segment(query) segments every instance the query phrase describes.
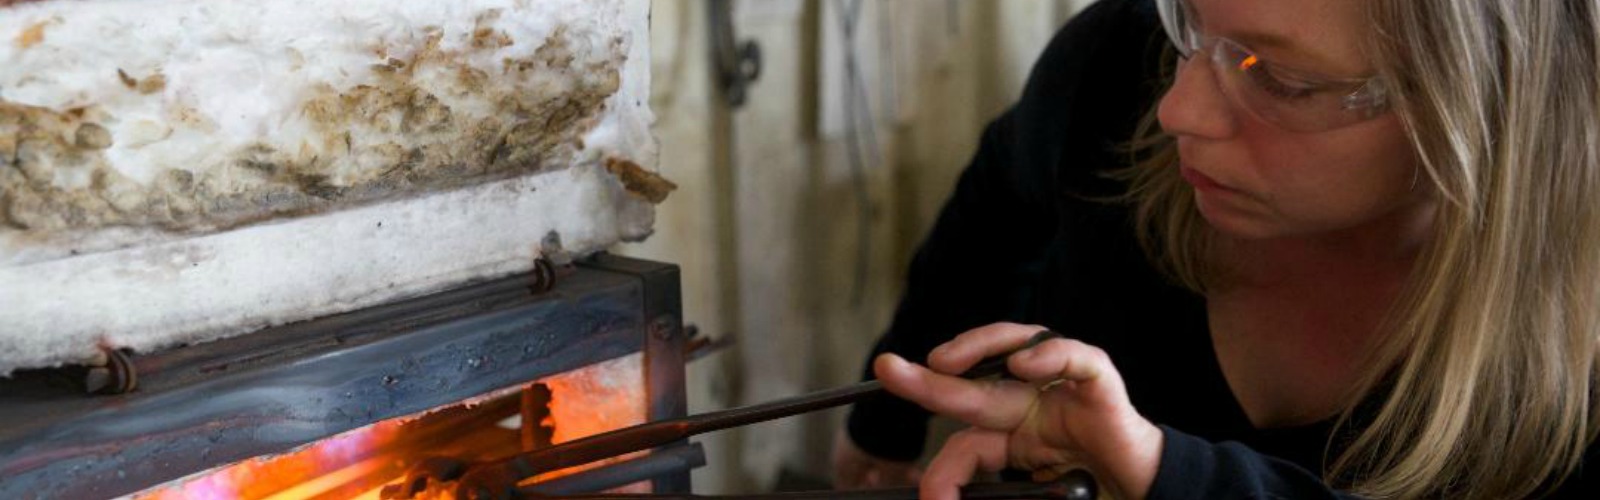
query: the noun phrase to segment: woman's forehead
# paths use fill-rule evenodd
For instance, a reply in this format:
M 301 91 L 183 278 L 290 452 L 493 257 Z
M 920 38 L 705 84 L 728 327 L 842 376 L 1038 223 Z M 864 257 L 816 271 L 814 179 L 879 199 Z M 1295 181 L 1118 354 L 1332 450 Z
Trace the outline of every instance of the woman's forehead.
M 1358 75 L 1371 73 L 1371 66 L 1362 55 L 1361 44 L 1370 32 L 1364 9 L 1371 0 L 1179 0 L 1189 3 L 1191 14 L 1207 33 L 1235 40 L 1266 57 L 1304 69 L 1330 74 Z

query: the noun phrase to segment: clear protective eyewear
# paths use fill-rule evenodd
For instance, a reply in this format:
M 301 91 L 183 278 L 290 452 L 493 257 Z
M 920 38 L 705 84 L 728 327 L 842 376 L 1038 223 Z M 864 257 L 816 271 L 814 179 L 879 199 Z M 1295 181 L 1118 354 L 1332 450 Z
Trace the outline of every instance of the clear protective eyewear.
M 1343 127 L 1375 118 L 1388 110 L 1387 90 L 1382 80 L 1375 78 L 1333 78 L 1285 67 L 1266 61 L 1242 45 L 1226 38 L 1204 35 L 1194 25 L 1194 17 L 1186 0 L 1156 0 L 1164 30 L 1183 59 L 1188 60 L 1199 54 L 1208 54 L 1218 85 L 1234 104 L 1262 120 L 1278 127 L 1294 132 L 1318 132 Z

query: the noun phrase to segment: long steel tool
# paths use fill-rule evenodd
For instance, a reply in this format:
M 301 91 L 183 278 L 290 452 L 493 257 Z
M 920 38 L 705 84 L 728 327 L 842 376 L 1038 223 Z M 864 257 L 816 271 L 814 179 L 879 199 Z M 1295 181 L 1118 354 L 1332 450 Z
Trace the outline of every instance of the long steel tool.
M 882 382 L 875 380 L 775 401 L 675 419 L 646 423 L 508 457 L 455 469 L 465 471 L 457 483 L 456 498 L 492 499 L 539 498 L 519 492 L 516 483 L 541 473 L 585 464 L 629 453 L 668 445 L 692 436 L 848 404 L 884 391 Z M 1008 499 L 1013 498 L 1094 498 L 1094 480 L 1085 472 L 1066 475 L 1052 483 L 1002 483 L 970 486 L 963 498 Z M 796 499 L 805 498 L 847 498 L 870 499 L 916 498 L 916 491 L 902 489 L 858 492 L 828 492 L 738 496 L 744 498 Z M 1006 354 L 986 359 L 961 376 L 976 379 L 1006 374 Z M 562 496 L 568 498 L 639 500 L 733 498 L 729 497 L 654 495 L 597 496 Z M 408 498 L 427 486 L 427 482 L 408 477 L 399 496 Z M 1030 347 L 1061 335 L 1048 331 L 1040 331 L 1023 348 Z M 446 481 L 453 478 L 441 476 L 435 471 L 428 474 L 428 479 Z
M 1096 498 L 1096 490 L 1093 477 L 1085 470 L 1078 469 L 1069 472 L 1054 481 L 1037 483 L 1025 482 L 981 483 L 962 487 L 960 495 L 963 500 L 1090 500 Z M 610 494 L 562 495 L 558 497 L 523 496 L 531 499 L 558 498 L 565 500 L 806 500 L 913 500 L 918 498 L 918 491 L 915 487 L 871 490 L 788 492 L 760 494 L 732 495 Z

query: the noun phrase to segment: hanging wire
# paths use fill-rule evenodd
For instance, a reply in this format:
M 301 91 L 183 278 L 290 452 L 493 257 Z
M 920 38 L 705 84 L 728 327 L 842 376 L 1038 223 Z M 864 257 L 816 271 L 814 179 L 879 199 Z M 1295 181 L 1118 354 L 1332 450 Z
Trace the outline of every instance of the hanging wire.
M 862 0 L 835 0 L 835 11 L 841 34 L 841 53 L 845 68 L 842 85 L 842 102 L 844 122 L 844 133 L 847 145 L 853 191 L 857 206 L 856 228 L 857 246 L 854 280 L 851 295 L 851 305 L 858 308 L 862 305 L 870 269 L 868 265 L 871 253 L 871 204 L 866 175 L 867 163 L 881 164 L 881 154 L 875 131 L 875 122 L 857 57 L 856 36 L 861 16 Z

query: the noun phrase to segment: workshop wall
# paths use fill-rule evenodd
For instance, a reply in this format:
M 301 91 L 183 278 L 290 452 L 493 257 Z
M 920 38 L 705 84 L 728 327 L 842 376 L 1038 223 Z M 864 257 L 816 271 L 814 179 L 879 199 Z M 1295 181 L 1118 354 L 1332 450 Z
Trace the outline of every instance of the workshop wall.
M 732 0 L 732 26 L 739 41 L 755 41 L 762 53 L 762 68 L 742 107 L 730 108 L 714 77 L 709 12 L 721 2 L 702 0 L 655 0 L 652 4 L 652 99 L 660 145 L 660 172 L 681 189 L 658 209 L 655 235 L 644 243 L 624 245 L 617 252 L 678 263 L 683 269 L 685 317 L 706 335 L 733 338 L 737 344 L 690 367 L 690 409 L 698 412 L 763 401 L 854 382 L 874 340 L 888 322 L 899 293 L 904 268 L 973 151 L 982 127 L 1015 99 L 1036 56 L 1059 26 L 1089 0 L 938 1 L 934 0 Z M 828 448 L 844 412 L 834 411 L 705 436 L 710 465 L 695 474 L 696 490 L 705 493 L 762 491 L 828 477 Z

